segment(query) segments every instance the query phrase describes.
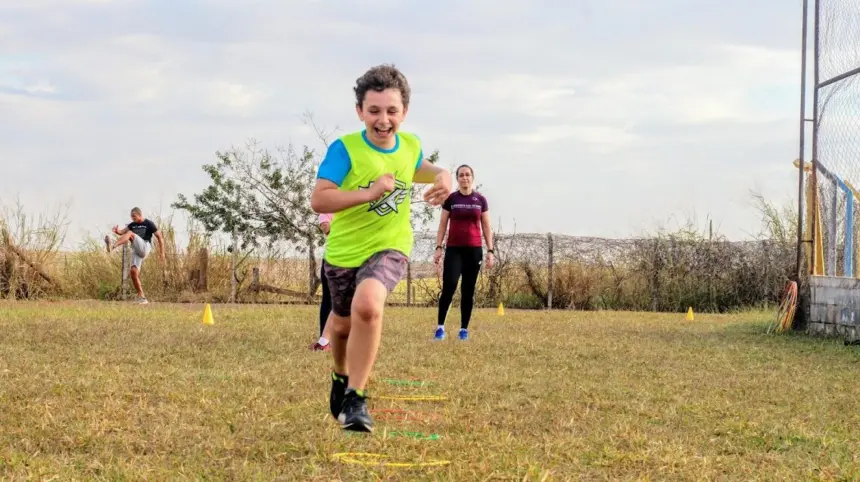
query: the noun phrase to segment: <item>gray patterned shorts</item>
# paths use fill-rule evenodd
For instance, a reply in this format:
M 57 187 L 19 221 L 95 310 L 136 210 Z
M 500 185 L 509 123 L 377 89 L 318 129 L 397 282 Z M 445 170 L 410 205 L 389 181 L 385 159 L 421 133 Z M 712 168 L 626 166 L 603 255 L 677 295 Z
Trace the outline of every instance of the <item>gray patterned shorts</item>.
M 357 268 L 343 268 L 334 266 L 324 261 L 323 265 L 331 294 L 332 309 L 335 314 L 342 317 L 348 317 L 351 313 L 351 306 L 357 285 L 366 279 L 375 279 L 381 282 L 390 293 L 402 279 L 407 269 L 408 259 L 403 253 L 393 250 L 385 250 L 377 253 L 366 260 L 364 264 Z

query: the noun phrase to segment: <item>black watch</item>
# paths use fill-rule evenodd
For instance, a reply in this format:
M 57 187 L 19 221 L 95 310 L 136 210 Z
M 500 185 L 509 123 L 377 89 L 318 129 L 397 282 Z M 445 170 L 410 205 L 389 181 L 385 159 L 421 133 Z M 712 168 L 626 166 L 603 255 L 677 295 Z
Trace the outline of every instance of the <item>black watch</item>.
M 444 248 L 440 245 L 437 245 L 435 249 L 438 250 L 442 249 Z
M 494 254 L 494 249 L 489 249 L 488 248 L 487 253 L 491 253 Z

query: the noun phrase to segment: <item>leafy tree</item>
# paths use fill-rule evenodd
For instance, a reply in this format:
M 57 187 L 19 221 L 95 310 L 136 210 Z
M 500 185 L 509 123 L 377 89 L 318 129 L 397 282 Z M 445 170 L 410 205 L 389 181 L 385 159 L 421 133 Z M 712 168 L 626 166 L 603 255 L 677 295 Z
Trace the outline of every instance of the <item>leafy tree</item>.
M 216 152 L 216 164 L 205 164 L 202 168 L 209 176 L 212 183 L 199 194 L 193 194 L 193 203 L 183 194 L 179 194 L 172 208 L 186 210 L 191 217 L 200 222 L 208 233 L 221 232 L 232 234 L 234 226 L 239 234 L 241 250 L 266 244 L 271 247 L 278 241 L 299 245 L 304 249 L 320 245 L 323 239 L 317 227 L 316 216 L 310 206 L 310 194 L 313 188 L 316 166 L 314 153 L 306 146 L 299 152 L 291 145 L 284 149 L 278 149 L 276 156 L 259 146 L 256 140 L 249 140 L 244 148 L 232 148 L 223 152 Z
M 311 266 L 316 267 L 314 249 L 324 244 L 324 237 L 318 227 L 317 214 L 310 208 L 310 200 L 321 155 L 305 145 L 300 151 L 290 145 L 273 153 L 260 147 L 258 142 L 252 139 L 242 148 L 235 147 L 223 152 L 216 152 L 217 161 L 213 164 L 205 164 L 202 168 L 210 176 L 211 184 L 191 200 L 181 193 L 171 207 L 186 211 L 210 233 L 221 232 L 231 234 L 235 226 L 242 250 L 266 245 L 271 249 L 277 242 L 283 242 L 307 255 Z M 412 225 L 415 230 L 424 229 L 434 216 L 434 208 L 421 199 L 426 186 L 412 186 Z M 311 292 L 315 292 L 319 281 L 316 274 L 312 274 Z M 314 126 L 320 138 L 327 147 L 329 137 Z M 435 151 L 426 159 L 433 163 L 438 162 L 439 152 Z M 313 273 L 319 272 L 315 267 Z

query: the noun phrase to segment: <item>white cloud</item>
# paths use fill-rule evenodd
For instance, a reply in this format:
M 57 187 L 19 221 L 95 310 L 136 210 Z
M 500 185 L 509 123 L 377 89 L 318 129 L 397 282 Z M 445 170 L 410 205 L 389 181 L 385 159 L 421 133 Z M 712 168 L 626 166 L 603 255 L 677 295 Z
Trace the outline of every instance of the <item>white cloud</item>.
M 640 140 L 640 136 L 629 132 L 627 128 L 609 125 L 595 125 L 581 124 L 577 125 L 563 124 L 556 124 L 539 127 L 531 131 L 511 136 L 512 142 L 534 145 L 544 145 L 564 140 L 571 140 L 586 146 L 591 153 L 600 154 L 607 154 L 630 146 Z
M 237 83 L 226 81 L 216 81 L 211 84 L 207 90 L 208 94 L 205 100 L 206 104 L 211 108 L 222 114 L 231 114 L 246 117 L 253 115 L 255 109 L 265 98 L 265 94 L 259 90 Z
M 519 74 L 512 73 L 486 79 L 462 81 L 458 80 L 449 82 L 448 87 L 452 89 L 465 88 L 475 95 L 485 97 L 488 102 L 500 103 L 511 109 L 539 117 L 556 117 L 559 113 L 559 106 L 570 102 L 578 92 L 577 88 L 586 84 L 584 80 L 565 78 L 542 77 L 537 75 Z
M 169 2 L 116 1 L 103 2 L 45 0 L 0 3 L 0 45 L 6 61 L 0 64 L 0 143 L 9 157 L 26 161 L 26 168 L 3 170 L 0 199 L 19 193 L 31 204 L 46 202 L 46 196 L 74 197 L 73 224 L 88 229 L 109 224 L 126 213 L 126 204 L 167 205 L 177 194 L 197 192 L 206 184 L 200 165 L 212 161 L 214 152 L 254 137 L 271 146 L 292 141 L 319 146 L 311 131 L 299 123 L 299 115 L 309 108 L 323 127 L 360 128 L 352 107 L 352 85 L 365 67 L 392 61 L 407 71 L 415 92 L 407 126 L 424 138 L 426 152 L 438 148 L 445 164 L 474 164 L 495 213 L 522 232 L 549 229 L 561 232 L 626 235 L 638 228 L 631 221 L 667 218 L 678 206 L 718 214 L 725 228 L 739 234 L 751 221 L 742 194 L 757 182 L 771 193 L 793 192 L 794 187 L 774 174 L 795 156 L 799 56 L 793 43 L 782 45 L 776 39 L 795 39 L 793 16 L 774 14 L 787 7 L 769 0 L 729 30 L 724 23 L 749 3 L 735 0 L 695 6 L 676 0 L 656 0 L 645 5 L 627 0 L 589 6 L 587 14 L 562 1 L 520 2 L 511 12 L 489 2 L 457 4 L 445 0 L 425 6 L 414 22 L 404 22 L 402 8 L 346 11 L 333 2 L 190 2 L 172 10 Z M 685 177 L 683 183 L 668 179 L 668 171 Z M 569 176 L 587 180 L 570 189 Z M 578 206 L 562 217 L 559 206 Z
M 796 106 L 787 104 L 775 109 L 757 109 L 750 100 L 750 94 L 767 88 L 790 85 L 795 81 L 796 59 L 792 52 L 750 47 L 720 46 L 715 49 L 722 54 L 719 63 L 692 64 L 646 69 L 621 75 L 595 84 L 590 95 L 579 104 L 584 116 L 638 122 L 668 121 L 679 123 L 705 123 L 719 121 L 730 121 L 746 123 L 766 122 L 782 119 L 795 113 Z

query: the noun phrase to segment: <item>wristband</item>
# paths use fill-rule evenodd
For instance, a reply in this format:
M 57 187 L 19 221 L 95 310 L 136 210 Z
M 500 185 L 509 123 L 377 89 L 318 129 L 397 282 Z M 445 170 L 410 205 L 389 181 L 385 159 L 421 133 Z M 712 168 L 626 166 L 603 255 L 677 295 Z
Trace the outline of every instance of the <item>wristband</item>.
M 438 250 L 442 249 L 443 247 L 441 245 L 437 245 L 435 249 Z

